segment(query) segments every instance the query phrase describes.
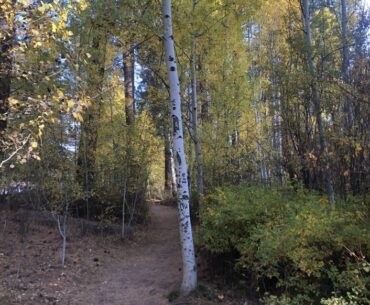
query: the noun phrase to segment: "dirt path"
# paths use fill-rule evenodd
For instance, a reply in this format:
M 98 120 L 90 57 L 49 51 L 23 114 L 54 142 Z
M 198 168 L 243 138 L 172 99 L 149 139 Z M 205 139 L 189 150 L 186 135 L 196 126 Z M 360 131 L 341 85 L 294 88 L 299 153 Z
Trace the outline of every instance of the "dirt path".
M 157 205 L 151 205 L 150 210 L 150 219 L 148 227 L 143 231 L 139 231 L 133 241 L 123 243 L 118 236 L 105 237 L 88 235 L 79 237 L 78 233 L 73 231 L 67 244 L 66 268 L 61 268 L 59 257 L 61 241 L 56 229 L 55 225 L 47 226 L 36 223 L 26 225 L 24 221 L 16 221 L 17 215 L 10 213 L 0 213 L 1 228 L 0 233 L 0 305 L 39 305 L 43 304 L 56 305 L 169 305 L 167 298 L 169 293 L 178 287 L 181 279 L 181 256 L 179 244 L 177 217 L 177 212 L 175 208 Z M 19 233 L 27 226 L 26 235 Z
M 84 283 L 73 292 L 73 297 L 70 304 L 77 305 L 164 305 L 169 303 L 166 297 L 170 292 L 178 287 L 181 279 L 181 255 L 178 240 L 177 213 L 175 208 L 157 205 L 152 205 L 150 209 L 150 223 L 147 232 L 135 243 L 127 246 L 121 245 L 116 249 L 105 255 L 97 272 L 96 277 Z

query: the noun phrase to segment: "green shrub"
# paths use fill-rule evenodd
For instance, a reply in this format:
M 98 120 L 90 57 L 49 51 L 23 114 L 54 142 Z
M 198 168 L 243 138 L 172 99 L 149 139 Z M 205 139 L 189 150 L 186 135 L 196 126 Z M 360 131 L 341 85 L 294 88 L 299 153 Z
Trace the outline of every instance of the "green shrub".
M 364 301 L 368 300 L 370 293 L 369 269 L 362 267 L 370 253 L 369 204 L 355 197 L 345 203 L 338 203 L 333 207 L 324 199 L 317 194 L 303 190 L 295 191 L 290 189 L 280 190 L 255 187 L 237 186 L 220 188 L 207 197 L 201 211 L 198 239 L 199 246 L 214 256 L 230 253 L 237 253 L 234 263 L 235 269 L 239 274 L 253 280 L 260 293 L 269 292 L 270 296 L 264 302 L 268 304 L 318 304 L 322 298 L 327 298 L 333 295 L 343 296 L 354 289 L 360 289 Z

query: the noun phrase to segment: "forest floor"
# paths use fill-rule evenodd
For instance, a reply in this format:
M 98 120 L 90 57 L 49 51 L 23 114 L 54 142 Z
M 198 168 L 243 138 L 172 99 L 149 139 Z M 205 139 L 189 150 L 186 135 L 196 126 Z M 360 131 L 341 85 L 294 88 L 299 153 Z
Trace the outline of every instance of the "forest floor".
M 122 242 L 118 236 L 104 236 L 71 234 L 67 245 L 66 266 L 62 269 L 59 258 L 61 239 L 55 227 L 43 225 L 18 216 L 19 212 L 0 211 L 0 305 L 32 305 L 51 304 L 74 305 L 161 305 L 170 304 L 168 296 L 174 295 L 181 282 L 181 263 L 176 208 L 158 205 L 151 205 L 148 225 L 138 230 L 133 240 Z M 211 302 L 202 296 L 174 302 L 174 304 L 231 304 L 221 297 Z

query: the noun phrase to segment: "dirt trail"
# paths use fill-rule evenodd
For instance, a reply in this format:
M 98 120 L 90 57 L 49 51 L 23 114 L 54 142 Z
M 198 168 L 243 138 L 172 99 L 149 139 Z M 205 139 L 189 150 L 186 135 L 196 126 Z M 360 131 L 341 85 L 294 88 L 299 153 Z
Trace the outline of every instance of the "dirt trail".
M 152 205 L 150 209 L 150 223 L 147 231 L 137 242 L 127 246 L 123 245 L 119 246 L 120 251 L 115 250 L 104 256 L 96 275 L 85 283 L 81 283 L 81 287 L 77 286 L 70 303 L 74 305 L 164 305 L 169 303 L 166 297 L 170 292 L 178 287 L 181 279 L 181 254 L 179 244 L 178 230 L 176 209 L 171 207 Z
M 66 268 L 61 268 L 59 257 L 61 241 L 54 224 L 50 226 L 41 225 L 36 222 L 28 225 L 23 221 L 15 220 L 20 215 L 4 212 L 0 214 L 0 305 L 39 305 L 43 304 L 56 305 L 169 305 L 167 297 L 170 292 L 179 287 L 181 276 L 181 256 L 179 242 L 176 208 L 157 205 L 150 205 L 150 219 L 147 229 L 139 230 L 133 241 L 123 243 L 117 236 L 78 236 L 78 232 L 73 231 L 67 244 Z

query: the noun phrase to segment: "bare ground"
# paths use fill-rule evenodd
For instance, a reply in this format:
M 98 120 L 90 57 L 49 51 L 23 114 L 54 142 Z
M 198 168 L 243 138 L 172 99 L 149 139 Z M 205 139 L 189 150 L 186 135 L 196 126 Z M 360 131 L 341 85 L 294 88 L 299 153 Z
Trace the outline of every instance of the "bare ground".
M 42 304 L 96 305 L 162 305 L 169 304 L 167 297 L 169 293 L 178 287 L 181 277 L 181 255 L 178 241 L 177 216 L 175 208 L 157 205 L 150 208 L 150 223 L 147 228 L 136 236 L 134 242 L 123 242 L 117 237 L 101 237 L 91 236 L 79 237 L 71 234 L 71 238 L 67 246 L 67 259 L 65 268 L 60 268 L 58 256 L 60 245 L 60 239 L 55 228 L 42 226 L 32 223 L 27 225 L 14 221 L 14 214 L 3 215 L 0 224 L 0 305 L 13 304 L 35 305 Z
M 61 268 L 59 257 L 61 242 L 55 223 L 42 223 L 25 211 L 0 210 L 0 305 L 40 305 L 44 304 L 79 305 L 169 305 L 169 299 L 174 299 L 181 280 L 181 257 L 178 234 L 177 211 L 173 207 L 158 205 L 151 205 L 149 223 L 135 234 L 133 241 L 123 241 L 117 236 L 81 235 L 80 230 L 71 225 L 67 249 L 66 267 Z M 190 297 L 177 299 L 173 304 L 180 305 L 244 304 L 244 301 L 232 301 L 233 297 L 226 297 L 227 293 L 215 288 L 207 288 L 205 293 L 198 291 Z

